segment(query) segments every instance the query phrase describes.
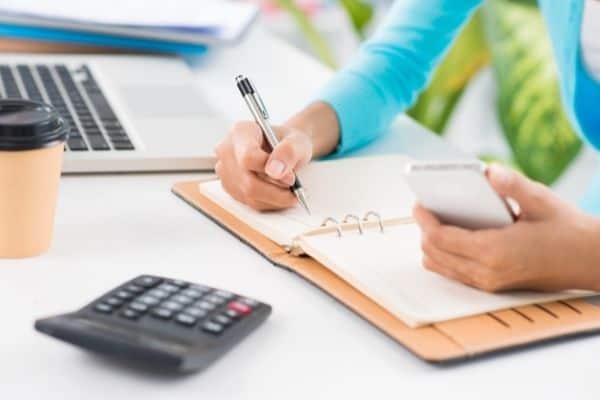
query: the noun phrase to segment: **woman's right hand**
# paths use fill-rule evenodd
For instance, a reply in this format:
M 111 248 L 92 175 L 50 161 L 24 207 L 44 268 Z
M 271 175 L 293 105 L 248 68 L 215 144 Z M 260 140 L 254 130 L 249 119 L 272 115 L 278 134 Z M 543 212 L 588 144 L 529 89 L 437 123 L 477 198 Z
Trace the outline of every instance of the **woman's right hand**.
M 294 183 L 295 177 L 294 173 L 307 164 L 312 159 L 313 145 L 310 136 L 298 129 L 285 126 L 273 127 L 281 141 L 270 154 L 267 152 L 268 146 L 259 126 L 253 121 L 243 121 L 235 124 L 228 134 L 216 148 L 217 160 L 215 170 L 220 179 L 225 190 L 237 200 L 257 210 L 264 211 L 282 209 L 292 207 L 296 204 L 296 198 L 289 188 Z
M 284 125 L 273 127 L 281 142 L 269 153 L 270 148 L 256 122 L 246 121 L 236 123 L 227 135 L 216 148 L 217 162 L 215 168 L 225 190 L 237 200 L 257 210 L 263 211 L 282 209 L 292 207 L 296 204 L 296 199 L 290 188 L 294 182 L 295 173 L 307 164 L 314 157 L 322 156 L 333 152 L 339 141 L 339 129 L 337 117 L 334 110 L 327 104 L 316 102 L 297 114 Z

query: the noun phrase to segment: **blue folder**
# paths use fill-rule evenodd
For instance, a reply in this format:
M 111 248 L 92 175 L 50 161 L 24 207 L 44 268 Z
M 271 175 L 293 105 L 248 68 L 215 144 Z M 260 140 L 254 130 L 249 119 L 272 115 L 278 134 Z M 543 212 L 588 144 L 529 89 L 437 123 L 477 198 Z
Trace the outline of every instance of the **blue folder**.
M 91 33 L 78 32 L 70 30 L 66 30 L 50 28 L 30 27 L 20 25 L 0 24 L 0 36 L 39 41 L 48 41 L 107 47 L 139 50 L 142 51 L 174 53 L 186 55 L 197 55 L 206 52 L 206 46 L 180 43 L 149 39 L 125 37 L 121 36 Z

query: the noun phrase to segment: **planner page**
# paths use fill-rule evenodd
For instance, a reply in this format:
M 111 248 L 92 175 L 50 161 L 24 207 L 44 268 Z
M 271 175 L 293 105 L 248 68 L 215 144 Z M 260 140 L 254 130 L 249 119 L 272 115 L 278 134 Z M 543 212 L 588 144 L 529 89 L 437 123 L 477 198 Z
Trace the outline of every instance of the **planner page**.
M 301 234 L 319 227 L 326 217 L 332 217 L 341 221 L 347 213 L 361 217 L 369 211 L 375 211 L 384 218 L 410 217 L 415 198 L 403 179 L 403 171 L 408 159 L 401 156 L 380 156 L 376 157 L 353 158 L 309 163 L 299 174 L 311 209 L 311 216 L 299 205 L 291 209 L 273 212 L 258 212 L 238 202 L 226 193 L 219 181 L 211 181 L 200 184 L 200 191 L 205 195 L 244 222 L 279 244 L 286 246 L 292 245 L 293 239 Z
M 334 233 L 300 237 L 299 241 L 305 252 L 328 268 L 350 284 L 411 327 L 415 327 L 437 322 L 535 303 L 540 303 L 589 295 L 589 292 L 573 291 L 554 293 L 540 293 L 520 291 L 497 294 L 487 293 L 448 279 L 422 267 L 420 243 L 420 232 L 416 224 L 410 223 L 386 228 L 383 234 L 378 229 L 366 230 L 361 236 L 357 231 L 351 232 L 345 231 L 341 238 Z

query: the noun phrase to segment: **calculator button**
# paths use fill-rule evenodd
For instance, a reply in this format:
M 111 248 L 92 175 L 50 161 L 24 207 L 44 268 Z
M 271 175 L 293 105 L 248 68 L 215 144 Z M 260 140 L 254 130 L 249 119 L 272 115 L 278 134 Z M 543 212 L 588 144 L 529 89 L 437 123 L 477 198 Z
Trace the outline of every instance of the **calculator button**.
M 218 290 L 214 292 L 214 294 L 227 300 L 229 300 L 236 296 L 232 293 L 224 290 Z
M 157 298 L 147 295 L 146 295 L 139 298 L 138 301 L 149 306 L 153 306 L 159 303 L 160 302 Z
M 148 276 L 143 276 L 139 278 L 138 278 L 134 281 L 136 285 L 142 286 L 142 287 L 146 288 L 150 288 L 154 287 L 159 284 L 162 280 L 162 279 L 154 277 Z
M 137 285 L 131 284 L 132 285 L 128 285 L 125 289 L 130 292 L 135 294 L 139 294 L 143 293 L 145 289 L 142 287 Z
M 170 293 L 174 293 L 179 291 L 181 289 L 177 286 L 169 283 L 164 283 L 157 288 L 160 289 Z
M 167 320 L 168 319 L 172 318 L 173 314 L 172 310 L 168 310 L 163 308 L 156 308 L 158 309 L 154 309 L 151 313 L 151 315 L 158 318 Z
M 228 308 L 231 310 L 235 311 L 242 315 L 246 315 L 250 314 L 252 310 L 250 306 L 244 303 L 237 301 L 233 301 L 228 304 Z
M 120 314 L 121 316 L 125 318 L 134 320 L 139 318 L 141 314 L 131 309 L 124 309 Z
M 205 294 L 212 291 L 212 289 L 206 286 L 195 284 L 196 285 L 191 285 L 189 288 L 197 291 L 203 294 Z
M 124 300 L 128 300 L 133 298 L 134 296 L 133 294 L 129 292 L 124 290 L 121 290 L 116 293 L 116 295 L 117 297 Z
M 256 300 L 248 298 L 240 298 L 239 301 L 253 308 L 257 307 L 260 303 Z
M 147 293 L 150 295 L 157 298 L 158 299 L 164 299 L 170 296 L 172 294 L 168 292 L 158 288 L 156 289 L 154 289 Z
M 125 302 L 121 299 L 116 297 L 111 297 L 109 298 L 104 300 L 104 302 L 114 307 L 118 307 L 122 305 Z
M 224 315 L 221 314 L 214 317 L 213 316 L 213 321 L 225 326 L 226 326 L 232 323 L 233 322 L 232 319 Z
M 189 286 L 190 285 L 186 282 L 181 280 L 172 280 L 168 283 L 170 283 L 174 285 L 179 287 L 180 288 L 185 288 Z
M 201 297 L 203 293 L 197 290 L 193 289 L 187 289 L 183 291 L 182 290 L 181 294 L 189 297 L 193 299 L 197 299 Z
M 141 313 L 145 313 L 149 309 L 148 305 L 142 303 L 134 302 L 129 305 L 129 308 L 136 311 Z
M 199 308 L 193 307 L 191 307 L 184 310 L 183 313 L 190 315 L 197 318 L 202 318 L 206 316 L 207 314 L 207 312 L 206 311 Z
M 174 311 L 178 311 L 182 309 L 183 307 L 184 306 L 179 303 L 171 301 L 169 301 L 162 303 L 161 306 L 162 307 L 169 310 Z
M 193 302 L 193 299 L 189 297 L 182 295 L 177 295 L 173 297 L 172 297 L 171 301 L 172 300 L 182 304 L 185 305 L 189 304 Z
M 192 326 L 196 324 L 197 320 L 196 318 L 186 314 L 179 314 L 175 319 L 176 322 L 183 325 L 188 326 Z
M 110 313 L 113 311 L 113 307 L 105 303 L 99 303 L 95 305 L 94 310 L 104 313 Z
M 224 311 L 224 315 L 232 319 L 239 319 L 241 316 L 242 315 L 238 312 L 231 309 L 226 309 L 228 310 Z
M 214 334 L 219 334 L 224 330 L 223 326 L 218 323 L 210 321 L 206 322 L 202 325 L 202 330 L 209 333 Z
M 195 302 L 195 306 L 207 311 L 211 311 L 215 309 L 217 307 L 214 304 L 206 301 L 200 301 L 196 303 Z
M 207 296 L 203 299 L 217 305 L 218 305 L 222 304 L 227 300 L 223 298 L 213 294 Z

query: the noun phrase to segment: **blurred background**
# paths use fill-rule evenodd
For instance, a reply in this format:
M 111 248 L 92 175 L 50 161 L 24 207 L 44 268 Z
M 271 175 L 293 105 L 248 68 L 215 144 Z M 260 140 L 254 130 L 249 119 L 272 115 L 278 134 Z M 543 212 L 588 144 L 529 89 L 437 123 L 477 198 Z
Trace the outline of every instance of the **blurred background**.
M 487 161 L 495 160 L 519 170 L 531 178 L 551 186 L 567 200 L 576 201 L 582 196 L 592 175 L 598 170 L 598 158 L 595 152 L 579 139 L 566 116 L 561 103 L 556 68 L 546 27 L 535 0 L 486 0 L 465 26 L 433 75 L 429 84 L 408 113 L 413 118 L 464 151 Z M 259 9 L 259 25 L 310 55 L 333 70 L 341 68 L 347 63 L 382 22 L 394 0 L 236 0 L 227 7 L 250 9 L 254 18 L 256 5 Z M 175 0 L 164 3 L 162 13 L 201 6 L 204 12 L 198 17 L 207 17 L 211 10 L 226 21 L 235 20 L 232 8 L 219 14 L 219 7 L 225 7 L 227 2 L 220 0 Z M 60 0 L 0 0 L 0 8 L 10 5 L 18 10 L 26 3 L 32 11 L 40 12 L 44 8 L 56 15 L 68 11 L 70 7 L 56 7 Z M 85 14 L 88 4 L 71 0 L 71 18 L 85 17 L 78 28 L 84 31 L 94 25 Z M 146 0 L 122 1 L 145 8 L 152 3 Z M 195 26 L 199 35 L 211 36 L 209 23 L 202 32 L 202 26 Z M 109 13 L 105 18 L 129 19 L 128 15 Z M 234 26 L 247 26 L 245 22 L 233 21 Z M 117 22 L 115 26 L 121 30 L 128 27 Z M 128 35 L 140 34 L 130 27 Z M 184 35 L 176 29 L 168 34 Z M 153 34 L 164 34 L 164 30 L 158 29 Z M 202 53 L 206 49 L 198 38 Z M 219 38 L 218 28 L 212 38 Z M 102 37 L 103 42 L 114 37 Z
M 560 100 L 556 70 L 547 32 L 535 0 L 488 0 L 467 25 L 435 73 L 429 85 L 408 113 L 418 121 L 462 149 L 485 160 L 495 160 L 516 168 L 535 180 L 551 185 L 562 197 L 576 202 L 583 193 L 598 163 L 594 152 L 578 138 L 564 112 Z M 338 69 L 347 62 L 383 19 L 394 0 L 245 0 L 259 4 L 262 11 L 261 18 L 264 26 L 278 36 L 309 53 L 333 69 Z

